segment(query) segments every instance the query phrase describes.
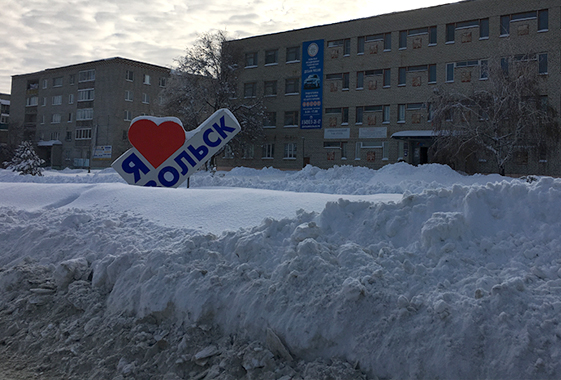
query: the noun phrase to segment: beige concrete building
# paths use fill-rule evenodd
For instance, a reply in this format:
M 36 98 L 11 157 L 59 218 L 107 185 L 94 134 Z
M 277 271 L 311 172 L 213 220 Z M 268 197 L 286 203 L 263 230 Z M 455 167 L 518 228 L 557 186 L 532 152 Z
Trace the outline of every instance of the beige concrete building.
M 237 96 L 252 97 L 263 96 L 267 111 L 265 124 L 266 140 L 262 146 L 248 146 L 240 158 L 227 151 L 217 162 L 222 167 L 246 166 L 259 168 L 269 166 L 287 169 L 298 169 L 307 164 L 325 168 L 337 165 L 358 165 L 376 168 L 400 161 L 416 164 L 431 162 L 431 120 L 430 99 L 436 87 L 461 91 L 485 85 L 488 65 L 503 58 L 530 53 L 535 61 L 542 87 L 549 103 L 559 110 L 561 99 L 560 43 L 561 39 L 561 5 L 558 0 L 469 0 L 450 4 L 241 39 L 230 42 L 242 50 L 245 60 L 241 65 L 240 83 Z M 514 161 L 507 167 L 507 173 L 561 174 L 561 157 L 558 149 L 549 149 L 546 156 L 530 155 L 524 160 Z M 481 156 L 472 170 L 483 172 L 497 170 Z
M 134 117 L 142 115 L 154 115 L 159 101 L 159 93 L 168 80 L 170 72 L 168 68 L 116 57 L 107 59 L 50 69 L 34 73 L 12 76 L 10 127 L 21 133 L 19 138 L 37 143 L 39 156 L 47 161 L 47 165 L 55 168 L 74 167 L 109 167 L 112 161 L 130 148 L 127 133 L 130 122 Z

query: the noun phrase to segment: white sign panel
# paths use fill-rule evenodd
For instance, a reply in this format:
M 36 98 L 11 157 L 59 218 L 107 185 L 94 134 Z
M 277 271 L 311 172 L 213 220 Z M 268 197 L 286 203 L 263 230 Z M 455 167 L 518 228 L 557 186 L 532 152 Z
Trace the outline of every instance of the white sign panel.
M 324 130 L 324 139 L 349 139 L 350 137 L 350 128 L 328 128 Z
M 380 139 L 387 138 L 387 127 L 366 127 L 364 128 L 359 128 L 359 138 L 362 139 Z
M 94 152 L 93 159 L 108 160 L 112 159 L 112 147 L 111 145 L 108 145 L 104 146 L 96 146 Z

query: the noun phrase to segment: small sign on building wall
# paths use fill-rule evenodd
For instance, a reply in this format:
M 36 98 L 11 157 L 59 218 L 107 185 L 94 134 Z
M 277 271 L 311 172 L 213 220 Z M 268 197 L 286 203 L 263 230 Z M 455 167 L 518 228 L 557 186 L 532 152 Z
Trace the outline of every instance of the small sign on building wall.
M 110 145 L 107 145 L 103 146 L 96 146 L 94 151 L 93 158 L 93 159 L 98 160 L 111 160 L 112 156 L 112 146 Z

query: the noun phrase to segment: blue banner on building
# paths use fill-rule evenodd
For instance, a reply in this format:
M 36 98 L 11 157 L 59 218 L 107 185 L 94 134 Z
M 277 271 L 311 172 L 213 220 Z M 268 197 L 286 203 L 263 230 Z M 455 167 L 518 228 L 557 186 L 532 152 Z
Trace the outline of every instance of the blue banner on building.
M 318 129 L 322 127 L 322 94 L 323 90 L 324 40 L 310 41 L 304 42 L 303 46 L 302 63 L 302 81 L 300 129 Z

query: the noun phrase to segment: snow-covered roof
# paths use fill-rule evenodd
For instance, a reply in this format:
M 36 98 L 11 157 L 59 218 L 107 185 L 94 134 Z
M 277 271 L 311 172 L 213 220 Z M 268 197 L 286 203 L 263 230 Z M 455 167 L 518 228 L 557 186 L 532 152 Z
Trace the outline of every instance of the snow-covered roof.
M 59 140 L 52 140 L 44 141 L 42 140 L 38 142 L 38 146 L 49 146 L 58 145 L 62 145 L 62 142 Z

